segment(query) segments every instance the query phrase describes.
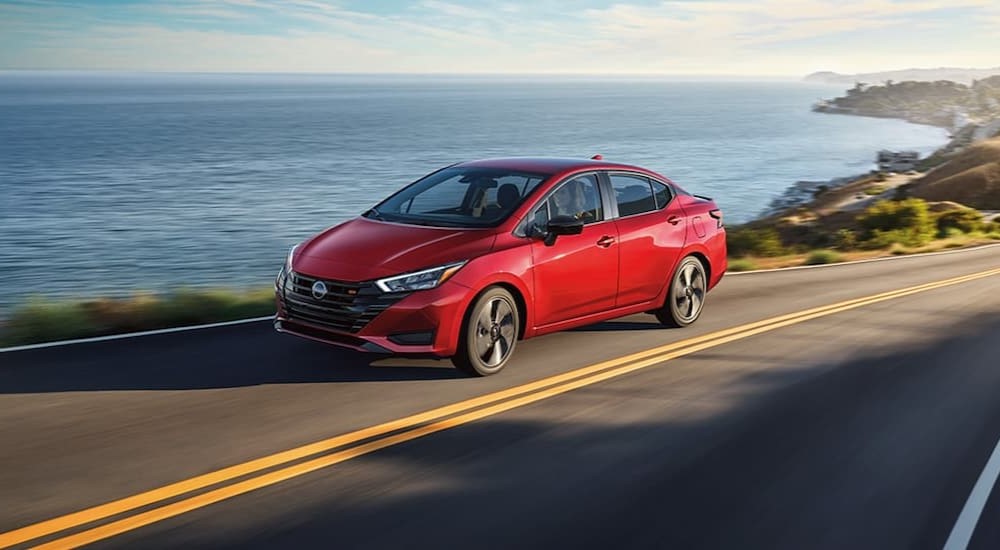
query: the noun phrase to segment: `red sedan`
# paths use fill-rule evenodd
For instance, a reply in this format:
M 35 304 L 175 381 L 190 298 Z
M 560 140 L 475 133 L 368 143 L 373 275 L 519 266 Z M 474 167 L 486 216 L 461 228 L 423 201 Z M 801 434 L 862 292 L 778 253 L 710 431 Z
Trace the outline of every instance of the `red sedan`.
M 324 231 L 292 249 L 276 281 L 277 311 L 274 325 L 278 331 L 364 351 L 450 358 L 461 371 L 480 376 L 496 373 L 509 361 L 518 340 L 640 312 L 652 313 L 665 325 L 687 326 L 702 313 L 706 293 L 720 281 L 727 267 L 722 213 L 712 200 L 688 193 L 667 178 L 643 168 L 607 162 L 597 157 L 591 160 L 518 158 L 481 160 L 456 164 L 436 171 L 402 189 L 357 218 Z

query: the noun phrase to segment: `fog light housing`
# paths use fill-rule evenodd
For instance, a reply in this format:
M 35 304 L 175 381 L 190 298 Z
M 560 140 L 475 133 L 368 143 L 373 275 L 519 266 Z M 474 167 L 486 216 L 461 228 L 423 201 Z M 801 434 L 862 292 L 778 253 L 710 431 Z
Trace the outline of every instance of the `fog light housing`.
M 388 336 L 388 340 L 396 344 L 401 345 L 413 346 L 418 345 L 429 345 L 433 343 L 434 339 L 434 331 L 420 331 L 418 332 L 410 332 L 393 334 Z

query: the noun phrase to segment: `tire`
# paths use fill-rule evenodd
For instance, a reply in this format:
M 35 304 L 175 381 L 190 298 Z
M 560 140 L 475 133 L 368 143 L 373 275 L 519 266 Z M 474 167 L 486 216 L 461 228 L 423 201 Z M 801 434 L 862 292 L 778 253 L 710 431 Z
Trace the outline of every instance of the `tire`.
M 704 265 L 696 258 L 692 256 L 687 256 L 680 262 L 671 279 L 670 286 L 665 304 L 655 312 L 657 319 L 664 325 L 674 327 L 685 327 L 695 322 L 702 312 L 707 291 L 707 278 Z
M 452 357 L 453 364 L 460 370 L 472 376 L 487 376 L 499 372 L 505 365 L 513 354 L 519 332 L 519 318 L 516 303 L 511 293 L 500 287 L 490 287 L 476 300 L 466 313 L 462 326 L 456 355 Z

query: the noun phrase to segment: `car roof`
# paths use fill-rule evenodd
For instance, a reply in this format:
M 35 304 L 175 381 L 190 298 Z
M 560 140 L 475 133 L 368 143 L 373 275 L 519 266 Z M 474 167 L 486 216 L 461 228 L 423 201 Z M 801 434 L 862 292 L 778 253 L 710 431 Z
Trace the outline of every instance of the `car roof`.
M 513 157 L 511 158 L 494 158 L 477 160 L 459 163 L 455 166 L 466 167 L 501 168 L 511 170 L 550 175 L 570 170 L 581 169 L 620 169 L 648 171 L 635 166 L 608 162 L 603 160 L 571 158 L 523 157 Z

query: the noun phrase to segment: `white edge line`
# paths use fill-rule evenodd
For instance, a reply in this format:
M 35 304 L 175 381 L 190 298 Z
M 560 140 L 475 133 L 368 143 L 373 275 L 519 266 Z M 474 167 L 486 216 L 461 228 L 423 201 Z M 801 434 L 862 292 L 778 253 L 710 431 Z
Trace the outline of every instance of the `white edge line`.
M 966 550 L 995 483 L 1000 475 L 1000 440 L 997 445 L 972 490 L 944 546 L 944 550 Z
M 203 329 L 219 327 L 271 320 L 274 316 L 269 316 L 192 326 L 170 328 L 139 332 L 78 339 L 57 341 L 4 348 L 0 348 L 0 353 L 32 350 L 50 347 L 114 340 Z M 739 272 L 725 272 L 726 277 L 783 271 L 788 271 L 806 269 L 835 267 L 856 264 L 892 260 L 900 260 L 973 251 L 1000 246 L 1000 242 L 974 247 L 936 252 L 886 257 L 809 266 L 800 266 Z
M 763 273 L 809 269 L 838 267 L 866 263 L 894 260 L 901 260 L 968 252 L 991 248 L 1000 246 L 1000 243 L 992 243 L 974 247 L 923 253 L 890 256 L 860 260 L 814 265 L 795 266 L 789 267 L 732 272 L 728 270 L 725 274 L 726 277 L 742 275 L 749 275 Z
M 236 325 L 273 320 L 274 316 L 269 316 L 190 326 L 177 327 L 129 333 L 59 341 L 0 348 L 0 353 L 32 350 L 50 347 L 115 340 L 188 331 Z

